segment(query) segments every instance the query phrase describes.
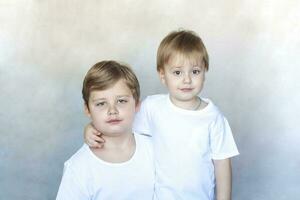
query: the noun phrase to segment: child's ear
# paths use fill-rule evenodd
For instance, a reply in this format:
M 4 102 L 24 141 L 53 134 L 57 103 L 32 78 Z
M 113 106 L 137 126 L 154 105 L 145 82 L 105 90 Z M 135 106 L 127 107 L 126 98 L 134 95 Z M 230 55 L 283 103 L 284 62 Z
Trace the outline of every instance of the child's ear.
M 139 100 L 136 104 L 135 108 L 135 112 L 138 112 L 140 109 L 141 105 L 141 101 Z
M 158 72 L 159 77 L 162 83 L 165 84 L 165 73 L 163 69 L 160 69 Z
M 91 117 L 91 115 L 88 107 L 86 103 L 84 103 L 84 110 L 85 114 L 89 117 Z

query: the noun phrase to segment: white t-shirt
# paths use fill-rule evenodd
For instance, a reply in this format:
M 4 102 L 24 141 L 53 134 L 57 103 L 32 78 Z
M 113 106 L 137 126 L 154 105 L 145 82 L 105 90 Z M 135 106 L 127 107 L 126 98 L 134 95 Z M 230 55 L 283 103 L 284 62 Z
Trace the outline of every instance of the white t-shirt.
M 208 99 L 202 99 L 209 104 L 204 109 L 195 111 L 187 110 L 176 107 L 170 100 L 168 95 L 154 95 L 146 98 L 142 103 L 140 111 L 136 116 L 134 124 L 134 131 L 152 135 L 154 151 L 154 155 L 156 171 L 156 183 L 155 192 L 158 199 L 163 200 L 200 200 L 213 200 L 215 183 L 214 167 L 212 159 L 225 159 L 239 154 L 233 138 L 231 130 L 226 119 L 214 104 Z
M 137 134 L 134 134 L 136 142 L 136 149 L 134 154 L 130 160 L 122 163 L 111 163 L 103 161 L 94 154 L 85 143 L 69 160 L 65 162 L 63 175 L 56 200 L 142 200 L 140 199 L 148 200 L 153 199 L 154 191 L 154 167 L 152 145 L 149 137 Z

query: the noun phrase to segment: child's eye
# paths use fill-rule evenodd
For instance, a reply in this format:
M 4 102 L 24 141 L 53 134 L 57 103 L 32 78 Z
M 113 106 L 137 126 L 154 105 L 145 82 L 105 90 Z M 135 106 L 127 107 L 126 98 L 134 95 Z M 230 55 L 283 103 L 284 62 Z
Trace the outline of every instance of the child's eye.
M 181 75 L 181 71 L 177 70 L 172 73 L 177 76 Z
M 124 99 L 120 99 L 116 102 L 123 104 L 127 103 L 128 101 Z
M 195 75 L 200 74 L 201 71 L 197 69 L 198 70 L 194 70 L 191 72 Z
M 98 107 L 104 106 L 106 102 L 99 102 L 95 104 L 97 105 L 95 106 L 100 106 Z

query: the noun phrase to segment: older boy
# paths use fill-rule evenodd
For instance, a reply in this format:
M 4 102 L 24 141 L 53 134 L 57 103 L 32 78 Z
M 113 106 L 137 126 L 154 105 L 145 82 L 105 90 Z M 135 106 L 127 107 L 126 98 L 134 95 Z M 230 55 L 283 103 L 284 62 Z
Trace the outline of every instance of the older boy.
M 103 61 L 94 65 L 88 72 L 84 80 L 82 92 L 85 105 L 84 105 L 86 114 L 91 118 L 92 124 L 96 130 L 100 131 L 105 142 L 103 148 L 90 148 L 84 144 L 65 164 L 63 176 L 57 196 L 56 200 L 127 200 L 142 199 L 149 200 L 153 198 L 154 188 L 154 170 L 151 144 L 148 137 L 138 134 L 132 134 L 132 124 L 135 114 L 139 107 L 139 103 L 140 93 L 138 80 L 130 68 L 114 61 Z

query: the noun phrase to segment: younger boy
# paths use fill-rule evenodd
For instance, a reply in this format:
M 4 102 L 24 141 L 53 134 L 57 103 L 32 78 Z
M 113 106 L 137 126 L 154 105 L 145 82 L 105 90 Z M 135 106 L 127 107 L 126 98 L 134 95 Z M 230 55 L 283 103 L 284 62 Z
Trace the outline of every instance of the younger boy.
M 156 185 L 155 192 L 158 199 L 165 200 L 215 200 L 231 200 L 231 163 L 230 158 L 238 154 L 231 130 L 226 119 L 216 106 L 209 99 L 198 96 L 204 86 L 205 74 L 209 67 L 208 56 L 206 49 L 200 37 L 193 32 L 184 30 L 172 32 L 163 39 L 158 49 L 157 56 L 157 69 L 161 82 L 167 87 L 169 94 L 154 95 L 146 98 L 143 102 L 140 110 L 135 119 L 134 130 L 147 134 L 152 134 L 153 140 L 154 153 L 156 176 Z M 96 141 L 94 131 L 91 126 L 87 126 L 85 134 L 86 141 L 92 146 L 97 141 L 102 141 L 98 138 Z
M 114 61 L 103 61 L 94 65 L 88 72 L 84 80 L 82 92 L 85 105 L 84 105 L 86 114 L 91 118 L 92 124 L 96 129 L 102 133 L 102 137 L 105 141 L 103 148 L 90 148 L 84 144 L 65 164 L 63 176 L 57 196 L 56 200 L 134 200 L 138 200 L 142 199 L 149 200 L 153 198 L 154 188 L 154 171 L 152 150 L 149 138 L 139 134 L 132 134 L 132 124 L 136 111 L 138 110 L 140 94 L 138 80 L 130 68 Z

